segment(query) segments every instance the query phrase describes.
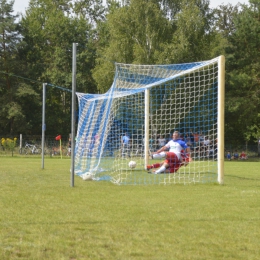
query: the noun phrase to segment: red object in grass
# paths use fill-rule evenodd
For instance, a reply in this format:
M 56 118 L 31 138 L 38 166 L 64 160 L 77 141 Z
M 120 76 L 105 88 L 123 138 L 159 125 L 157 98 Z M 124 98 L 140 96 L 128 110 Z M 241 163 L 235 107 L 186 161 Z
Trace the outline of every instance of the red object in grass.
M 55 137 L 56 142 L 57 141 L 61 140 L 61 135 L 59 135 Z

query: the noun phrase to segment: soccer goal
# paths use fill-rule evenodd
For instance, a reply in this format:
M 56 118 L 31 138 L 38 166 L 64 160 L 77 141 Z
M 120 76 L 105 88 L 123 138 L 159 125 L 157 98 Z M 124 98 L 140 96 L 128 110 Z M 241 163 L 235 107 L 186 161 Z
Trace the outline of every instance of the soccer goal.
M 108 92 L 104 94 L 92 94 L 76 93 L 79 101 L 79 116 L 75 148 L 75 173 L 84 179 L 105 180 L 118 184 L 150 184 L 195 183 L 216 182 L 223 183 L 224 144 L 224 69 L 225 60 L 223 55 L 208 61 L 181 64 L 163 65 L 141 65 L 116 63 L 114 81 Z M 192 160 L 188 165 L 181 167 L 176 173 L 150 174 L 146 171 L 146 165 L 157 161 L 151 159 L 151 154 L 159 148 L 159 140 L 166 142 L 170 140 L 174 131 L 178 131 L 190 146 Z

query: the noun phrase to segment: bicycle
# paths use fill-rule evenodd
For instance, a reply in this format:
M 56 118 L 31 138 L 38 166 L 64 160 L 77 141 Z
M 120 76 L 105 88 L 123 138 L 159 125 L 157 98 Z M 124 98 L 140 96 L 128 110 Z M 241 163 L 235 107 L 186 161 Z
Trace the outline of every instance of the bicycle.
M 24 154 L 23 153 L 27 155 L 27 154 L 31 153 L 32 154 L 40 154 L 42 153 L 42 149 L 37 147 L 37 146 L 33 144 L 25 143 L 25 144 L 24 148 L 20 148 L 19 151 L 20 154 Z

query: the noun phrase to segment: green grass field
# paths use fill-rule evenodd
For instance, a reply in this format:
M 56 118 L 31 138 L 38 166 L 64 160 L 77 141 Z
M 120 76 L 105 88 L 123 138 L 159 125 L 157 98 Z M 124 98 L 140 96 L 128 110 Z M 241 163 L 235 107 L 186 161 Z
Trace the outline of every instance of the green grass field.
M 1 198 L 0 203 L 0 259 L 66 259 L 70 260 L 81 259 L 152 259 L 202 260 L 215 259 L 232 259 L 236 260 L 259 259 L 260 251 L 260 161 L 232 162 L 225 162 L 225 185 L 211 184 L 129 186 L 118 186 L 108 182 L 82 181 L 80 177 L 75 177 L 75 187 L 70 187 L 70 159 L 45 158 L 45 169 L 41 170 L 41 158 L 0 157 Z

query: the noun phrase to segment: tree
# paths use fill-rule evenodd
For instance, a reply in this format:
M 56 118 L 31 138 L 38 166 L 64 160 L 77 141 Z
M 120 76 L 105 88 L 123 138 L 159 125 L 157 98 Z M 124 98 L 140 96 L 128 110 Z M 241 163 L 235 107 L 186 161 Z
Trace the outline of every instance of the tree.
M 75 2 L 75 7 L 72 1 L 68 0 L 62 1 L 42 0 L 36 1 L 32 0 L 21 22 L 22 28 L 24 49 L 23 50 L 23 56 L 27 63 L 28 77 L 33 78 L 37 78 L 38 81 L 50 83 L 54 88 L 48 86 L 47 90 L 46 111 L 46 122 L 47 128 L 46 133 L 62 133 L 67 134 L 70 132 L 71 100 L 71 95 L 54 86 L 61 87 L 71 90 L 72 68 L 72 43 L 78 43 L 77 52 L 77 91 L 81 92 L 96 93 L 96 88 L 91 73 L 94 63 L 95 52 L 94 39 L 95 35 L 94 24 L 92 24 L 83 16 L 82 9 L 79 8 L 80 1 Z M 40 94 L 42 84 L 34 89 Z M 81 1 L 83 4 L 87 1 Z
M 235 31 L 234 18 L 234 17 L 238 15 L 240 8 L 240 4 L 238 4 L 234 6 L 230 4 L 226 5 L 221 5 L 214 9 L 213 10 L 212 15 L 213 13 L 212 26 L 212 30 L 215 35 L 214 36 L 214 41 L 212 42 L 211 49 L 212 57 L 216 57 L 222 55 L 226 55 L 225 50 L 228 46 L 230 44 L 228 40 L 228 37 Z
M 157 1 L 137 0 L 131 0 L 121 7 L 113 1 L 109 2 L 109 12 L 107 16 L 107 20 L 99 25 L 98 29 L 100 40 L 104 37 L 109 40 L 106 42 L 103 41 L 99 42 L 97 65 L 93 71 L 93 75 L 101 92 L 105 92 L 110 88 L 114 74 L 114 67 L 113 62 L 133 63 L 140 64 L 152 64 L 157 62 L 156 53 L 160 52 L 161 44 L 169 39 L 171 28 L 170 22 L 165 17 Z
M 259 49 L 260 43 L 260 0 L 251 0 L 249 6 L 243 5 L 241 12 L 236 15 L 234 19 L 235 30 L 228 38 L 230 45 L 226 50 L 227 56 L 226 104 L 226 129 L 228 142 L 233 143 L 237 143 L 241 142 L 241 138 L 248 141 L 256 141 L 259 136 L 260 122 L 259 112 L 260 110 L 260 93 L 259 89 L 260 79 L 260 53 Z
M 6 0 L 0 0 L 0 70 L 1 74 L 0 81 L 0 101 L 1 105 L 0 110 L 0 133 L 16 134 L 18 130 L 23 129 L 26 124 L 24 112 L 19 98 L 22 91 L 22 88 L 18 81 L 16 77 L 12 77 L 12 74 L 16 74 L 20 67 L 20 60 L 18 55 L 19 45 L 21 40 L 21 36 L 19 30 L 19 24 L 16 20 L 18 16 L 13 14 L 13 5 L 14 1 L 7 2 Z
M 173 22 L 175 30 L 172 33 L 172 38 L 169 44 L 167 40 L 165 44 L 164 42 L 163 50 L 160 54 L 158 60 L 162 63 L 179 63 L 196 61 L 209 59 L 212 45 L 212 42 L 214 42 L 214 35 L 211 28 L 211 24 L 212 14 L 209 8 L 209 1 L 197 1 L 193 0 L 189 1 L 183 0 L 180 6 L 180 10 L 175 16 Z

